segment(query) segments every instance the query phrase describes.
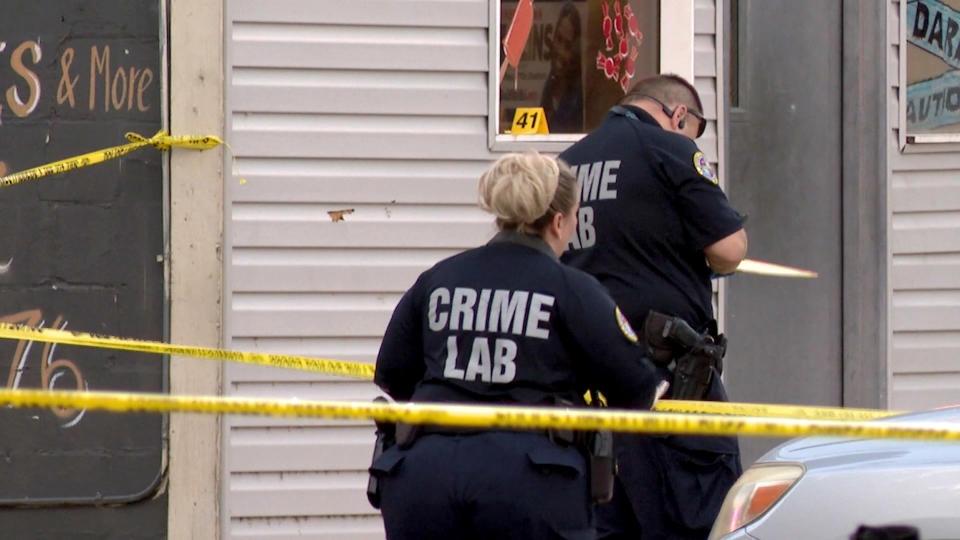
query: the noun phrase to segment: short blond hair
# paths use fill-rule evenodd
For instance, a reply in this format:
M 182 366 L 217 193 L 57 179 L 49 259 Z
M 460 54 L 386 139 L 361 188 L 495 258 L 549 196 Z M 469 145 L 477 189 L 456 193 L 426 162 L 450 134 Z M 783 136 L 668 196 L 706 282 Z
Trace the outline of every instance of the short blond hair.
M 529 234 L 539 235 L 556 213 L 569 213 L 574 207 L 577 199 L 576 178 L 568 166 L 561 161 L 533 150 L 522 153 L 511 153 L 503 155 L 481 176 L 478 187 L 480 207 L 494 215 L 499 230 L 516 230 Z

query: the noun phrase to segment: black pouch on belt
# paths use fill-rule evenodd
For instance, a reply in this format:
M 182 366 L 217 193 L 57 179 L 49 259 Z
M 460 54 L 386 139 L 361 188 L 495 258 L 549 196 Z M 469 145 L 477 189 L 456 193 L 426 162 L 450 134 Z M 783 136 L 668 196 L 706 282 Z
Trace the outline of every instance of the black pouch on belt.
M 374 449 L 371 461 L 371 465 L 388 449 L 395 444 L 396 424 L 380 422 L 376 422 L 377 429 Z M 367 498 L 372 507 L 378 509 L 380 508 L 380 489 L 379 478 L 370 471 L 368 479 L 368 484 L 366 492 Z M 379 396 L 374 399 L 374 402 L 389 402 L 385 398 Z
M 596 431 L 588 434 L 589 445 L 588 449 L 590 476 L 590 492 L 592 501 L 596 503 L 606 503 L 612 499 L 614 490 L 614 482 L 617 467 L 613 443 L 613 431 Z

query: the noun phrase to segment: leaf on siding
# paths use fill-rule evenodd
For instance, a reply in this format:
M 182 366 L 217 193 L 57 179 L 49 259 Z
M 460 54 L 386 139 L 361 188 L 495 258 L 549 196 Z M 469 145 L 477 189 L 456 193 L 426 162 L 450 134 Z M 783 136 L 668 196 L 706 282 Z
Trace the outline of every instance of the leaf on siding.
M 338 210 L 332 211 L 328 211 L 328 215 L 330 216 L 332 221 L 335 222 L 343 221 L 345 215 L 353 213 L 355 210 L 351 208 L 349 209 Z

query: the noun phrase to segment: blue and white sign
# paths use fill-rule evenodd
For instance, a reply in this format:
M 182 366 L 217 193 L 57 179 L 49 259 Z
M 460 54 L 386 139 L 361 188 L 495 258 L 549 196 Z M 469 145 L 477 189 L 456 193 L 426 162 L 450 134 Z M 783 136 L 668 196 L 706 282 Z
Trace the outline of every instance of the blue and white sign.
M 955 68 L 960 68 L 960 12 L 936 0 L 910 0 L 907 5 L 907 14 L 906 21 L 908 42 L 917 46 L 939 57 L 946 63 Z
M 907 101 L 906 118 L 908 127 L 911 131 L 920 130 L 927 130 L 960 122 L 960 70 L 954 70 L 936 78 L 909 85 L 907 89 Z

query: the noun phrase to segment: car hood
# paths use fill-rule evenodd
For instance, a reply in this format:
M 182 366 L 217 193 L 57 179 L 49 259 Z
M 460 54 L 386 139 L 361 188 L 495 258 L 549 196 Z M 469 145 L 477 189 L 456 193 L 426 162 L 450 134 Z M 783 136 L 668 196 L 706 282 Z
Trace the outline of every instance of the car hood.
M 865 439 L 830 437 L 803 437 L 788 441 L 767 452 L 757 462 L 801 462 L 810 470 L 815 468 L 854 464 L 865 467 L 887 464 L 891 466 L 905 462 L 915 465 L 932 465 L 948 462 L 955 464 L 960 460 L 960 445 L 954 442 L 922 441 L 894 439 Z M 901 415 L 880 420 L 880 422 L 905 422 L 912 421 L 957 423 L 960 419 L 960 407 L 950 407 L 933 411 Z

